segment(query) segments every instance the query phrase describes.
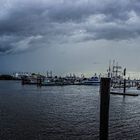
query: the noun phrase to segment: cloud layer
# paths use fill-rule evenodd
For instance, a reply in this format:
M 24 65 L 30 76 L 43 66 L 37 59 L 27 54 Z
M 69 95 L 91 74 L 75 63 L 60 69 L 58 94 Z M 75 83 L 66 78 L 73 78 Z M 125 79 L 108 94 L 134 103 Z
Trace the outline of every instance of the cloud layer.
M 140 35 L 140 1 L 136 0 L 99 0 L 61 0 L 25 0 L 21 1 L 17 0 L 2 0 L 0 3 L 0 54 L 5 53 L 7 54 L 12 53 L 16 53 L 30 50 L 35 49 L 39 47 L 45 47 L 66 42 L 82 42 L 90 40 L 97 40 L 101 39 L 108 40 L 127 40 L 139 37 Z

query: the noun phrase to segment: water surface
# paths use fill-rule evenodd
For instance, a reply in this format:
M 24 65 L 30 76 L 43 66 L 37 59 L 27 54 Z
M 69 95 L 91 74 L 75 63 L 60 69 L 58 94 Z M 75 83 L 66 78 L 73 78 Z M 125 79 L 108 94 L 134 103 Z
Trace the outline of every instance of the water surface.
M 97 86 L 60 86 L 42 87 L 40 88 L 32 85 L 28 85 L 22 86 L 19 81 L 0 81 L 0 136 L 2 140 L 60 140 L 58 139 L 65 140 L 99 140 L 99 110 L 100 106 L 99 87 Z M 122 96 L 110 95 L 110 109 L 109 132 L 109 139 L 114 140 L 139 140 L 140 136 L 140 96 L 136 97 L 127 97 L 123 98 Z

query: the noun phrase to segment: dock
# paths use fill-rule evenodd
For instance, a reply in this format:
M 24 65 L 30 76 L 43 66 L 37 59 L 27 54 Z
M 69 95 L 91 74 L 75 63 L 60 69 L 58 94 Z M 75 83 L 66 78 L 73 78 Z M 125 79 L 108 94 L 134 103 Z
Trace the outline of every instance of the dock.
M 114 91 L 112 91 L 109 93 L 113 95 L 117 95 L 130 96 L 138 96 L 140 94 L 134 93 L 126 93 Z

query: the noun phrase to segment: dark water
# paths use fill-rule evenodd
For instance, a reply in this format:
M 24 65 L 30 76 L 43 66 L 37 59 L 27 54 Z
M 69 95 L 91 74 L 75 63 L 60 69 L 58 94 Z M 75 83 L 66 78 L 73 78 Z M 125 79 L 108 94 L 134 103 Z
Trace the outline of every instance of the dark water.
M 95 86 L 75 86 L 53 87 L 46 87 L 38 88 L 35 86 L 21 86 L 20 82 L 10 81 L 0 81 L 0 139 L 3 140 L 67 140 L 99 140 L 99 108 L 100 103 L 99 100 L 99 87 Z M 111 95 L 110 102 L 109 139 L 112 140 L 140 140 L 140 96 L 136 97 L 126 97 Z

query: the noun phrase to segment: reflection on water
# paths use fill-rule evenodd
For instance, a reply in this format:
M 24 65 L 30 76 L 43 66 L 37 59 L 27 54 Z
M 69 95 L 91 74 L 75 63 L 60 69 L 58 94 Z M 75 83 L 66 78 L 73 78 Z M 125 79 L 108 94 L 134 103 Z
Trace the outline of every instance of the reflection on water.
M 10 81 L 0 81 L 0 136 L 2 140 L 47 140 L 55 140 L 62 139 L 75 140 L 84 139 L 95 140 L 99 139 L 99 100 L 99 87 L 95 86 L 68 86 L 44 87 L 38 88 L 35 86 L 21 86 L 20 82 Z M 111 95 L 110 102 L 110 110 L 109 133 L 109 138 L 113 140 L 115 139 L 119 140 L 125 139 L 129 140 L 134 139 L 139 139 L 140 135 L 140 97 L 125 97 L 125 99 L 121 96 Z

